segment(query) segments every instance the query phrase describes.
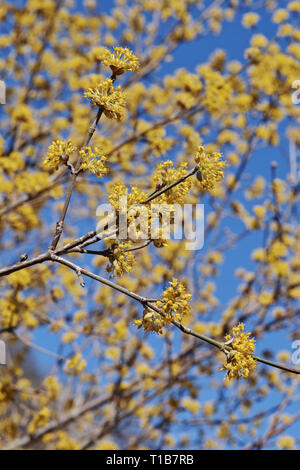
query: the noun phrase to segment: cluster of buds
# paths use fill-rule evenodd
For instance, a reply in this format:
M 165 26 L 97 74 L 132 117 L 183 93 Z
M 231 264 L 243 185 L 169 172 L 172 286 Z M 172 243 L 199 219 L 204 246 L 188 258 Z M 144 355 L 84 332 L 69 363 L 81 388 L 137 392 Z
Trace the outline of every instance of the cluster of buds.
M 200 184 L 201 190 L 208 190 L 213 189 L 214 185 L 222 180 L 224 175 L 222 170 L 227 165 L 222 159 L 221 161 L 222 156 L 220 153 L 214 152 L 210 153 L 206 152 L 204 146 L 199 146 L 195 155 L 194 159 L 197 164 L 198 168 L 197 178 Z

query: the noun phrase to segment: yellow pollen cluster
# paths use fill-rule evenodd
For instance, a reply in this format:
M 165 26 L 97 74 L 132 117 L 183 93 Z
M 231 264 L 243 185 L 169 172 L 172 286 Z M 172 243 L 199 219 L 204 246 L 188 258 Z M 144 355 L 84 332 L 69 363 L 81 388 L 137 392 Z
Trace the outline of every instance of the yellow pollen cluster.
M 187 168 L 188 164 L 185 162 L 180 164 L 178 168 L 173 168 L 173 162 L 169 160 L 159 164 L 152 178 L 152 183 L 159 189 L 169 185 L 183 177 L 187 174 Z M 167 192 L 160 196 L 159 201 L 161 203 L 172 204 L 176 203 L 179 204 L 183 204 L 185 201 L 185 197 L 189 191 L 191 187 L 191 179 L 186 179 L 186 180 Z
M 77 375 L 85 368 L 86 364 L 85 360 L 83 360 L 81 355 L 82 354 L 78 353 L 71 358 L 67 361 L 65 369 L 65 372 L 70 375 Z
M 213 188 L 215 184 L 221 181 L 224 175 L 222 170 L 227 164 L 223 161 L 219 159 L 223 158 L 221 154 L 216 152 L 210 153 L 206 152 L 203 146 L 199 146 L 197 151 L 195 155 L 195 160 L 198 166 L 199 170 L 197 174 L 197 178 L 200 183 L 201 190 L 208 190 Z
M 137 57 L 127 48 L 115 47 L 113 53 L 108 50 L 109 49 L 104 49 L 102 53 L 98 56 L 98 60 L 100 60 L 106 66 L 110 67 L 112 71 L 115 75 L 120 75 L 127 71 L 136 72 L 139 68 L 139 61 Z
M 114 183 L 108 195 L 109 202 L 114 208 L 119 216 L 121 214 L 127 219 L 128 238 L 134 242 L 147 237 L 148 225 L 148 219 L 150 216 L 150 212 L 148 206 L 144 205 L 142 207 L 138 206 L 146 200 L 146 194 L 137 187 L 133 186 L 130 193 L 128 192 L 128 188 L 121 183 Z
M 140 190 L 137 186 L 133 186 L 129 194 L 128 189 L 123 183 L 114 183 L 111 188 L 108 196 L 109 202 L 117 211 L 122 210 L 122 207 L 119 207 L 120 201 L 121 196 L 127 196 L 127 208 L 131 208 L 129 207 L 136 204 L 141 204 L 146 198 L 146 193 Z
M 248 13 L 247 13 L 243 16 L 242 23 L 245 28 L 251 28 L 253 27 L 259 22 L 260 18 L 258 14 L 254 12 L 250 12 Z
M 80 168 L 83 170 L 88 170 L 92 173 L 99 177 L 103 176 L 108 171 L 104 164 L 107 159 L 103 156 L 99 156 L 99 149 L 95 148 L 95 154 L 90 147 L 85 147 L 81 149 L 72 144 L 71 140 L 66 141 L 56 140 L 58 141 L 53 141 L 49 148 L 47 156 L 42 164 L 48 168 L 52 168 L 57 169 L 60 164 L 66 164 L 71 156 L 75 152 L 79 152 L 81 159 L 81 164 Z
M 131 271 L 135 260 L 132 252 L 128 251 L 132 246 L 131 242 L 121 242 L 113 248 L 112 255 L 109 257 L 110 263 L 106 268 L 107 272 L 112 272 L 111 278 L 114 274 L 119 277 L 123 274 L 124 271 L 129 272 Z
M 72 153 L 76 151 L 76 147 L 72 144 L 71 140 L 66 141 L 57 140 L 53 141 L 49 148 L 47 156 L 44 160 L 43 163 L 44 166 L 50 169 L 57 169 L 60 164 L 65 164 L 68 160 Z
M 226 353 L 227 358 L 226 363 L 220 371 L 227 370 L 227 379 L 229 380 L 233 378 L 247 378 L 250 372 L 256 368 L 256 362 L 252 355 L 255 348 L 255 342 L 254 337 L 250 339 L 251 333 L 244 334 L 244 323 L 239 323 L 238 325 L 232 328 L 232 336 L 226 334 L 225 339 L 231 349 L 230 351 Z
M 88 170 L 92 173 L 96 175 L 98 177 L 102 177 L 108 171 L 104 164 L 105 160 L 106 162 L 106 157 L 103 156 L 99 157 L 97 155 L 97 148 L 95 154 L 90 147 L 85 147 L 79 151 L 79 153 L 81 157 L 81 168 L 84 170 Z
M 43 407 L 38 413 L 36 413 L 32 420 L 29 424 L 27 428 L 27 430 L 29 434 L 33 434 L 36 430 L 43 427 L 47 425 L 50 419 L 51 414 L 49 409 L 47 407 Z
M 124 93 L 120 91 L 120 86 L 115 91 L 112 79 L 108 79 L 99 83 L 96 87 L 87 89 L 84 94 L 85 98 L 90 98 L 93 104 L 103 109 L 105 116 L 111 119 L 115 119 L 119 121 L 123 119 L 125 115 L 125 97 Z
M 288 3 L 288 9 L 291 11 L 295 12 L 300 13 L 300 2 L 298 1 L 292 1 Z
M 162 301 L 157 301 L 155 305 L 161 309 L 161 314 L 150 309 L 146 308 L 143 313 L 143 320 L 136 320 L 135 323 L 140 329 L 143 325 L 144 331 L 155 331 L 162 334 L 162 330 L 166 325 L 170 325 L 173 321 L 181 322 L 182 318 L 190 314 L 191 308 L 188 302 L 190 301 L 192 295 L 187 293 L 184 285 L 176 279 L 174 278 L 169 282 L 170 286 L 162 293 Z

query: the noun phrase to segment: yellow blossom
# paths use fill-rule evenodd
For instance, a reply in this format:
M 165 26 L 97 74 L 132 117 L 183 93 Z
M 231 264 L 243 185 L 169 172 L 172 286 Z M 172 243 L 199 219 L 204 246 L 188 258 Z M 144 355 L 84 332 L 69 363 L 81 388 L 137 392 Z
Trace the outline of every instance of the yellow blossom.
M 95 154 L 92 150 L 91 147 L 85 147 L 79 151 L 79 153 L 81 157 L 81 168 L 84 170 L 88 170 L 92 173 L 96 175 L 98 177 L 102 177 L 108 171 L 104 164 L 106 160 L 105 156 L 98 157 L 97 154 L 97 148 Z
M 277 440 L 276 444 L 280 449 L 291 450 L 296 449 L 295 442 L 294 438 L 290 436 L 282 436 Z
M 266 37 L 262 34 L 255 34 L 251 39 L 251 45 L 252 47 L 256 47 L 261 48 L 266 47 L 266 46 L 268 43 L 268 41 Z
M 68 160 L 71 155 L 78 149 L 72 144 L 71 140 L 66 141 L 56 140 L 58 141 L 53 141 L 49 148 L 47 156 L 43 161 L 43 165 L 48 168 L 52 168 L 57 169 L 60 164 L 65 164 Z
M 256 368 L 256 362 L 252 355 L 255 349 L 254 338 L 250 339 L 251 333 L 244 334 L 244 325 L 241 323 L 232 328 L 232 335 L 226 335 L 225 339 L 231 350 L 226 352 L 226 362 L 221 370 L 226 370 L 228 380 L 235 378 L 247 378 L 250 372 Z
M 139 328 L 143 326 L 146 331 L 155 331 L 162 334 L 162 327 L 170 324 L 174 321 L 181 322 L 183 317 L 190 315 L 191 309 L 189 302 L 191 298 L 191 294 L 188 294 L 183 284 L 176 279 L 169 282 L 170 286 L 162 293 L 162 301 L 157 301 L 156 306 L 161 309 L 161 314 L 149 308 L 146 308 L 143 313 L 143 320 L 136 320 L 135 323 Z
M 103 111 L 106 117 L 111 119 L 115 119 L 119 121 L 123 119 L 125 115 L 125 96 L 120 87 L 115 90 L 111 78 L 101 82 L 94 88 L 89 88 L 85 91 L 84 96 L 91 99 L 92 103 L 96 106 L 100 107 Z
M 81 354 L 80 353 L 76 353 L 72 358 L 67 361 L 65 369 L 66 373 L 72 375 L 77 375 L 85 368 L 86 364 L 86 363 L 82 358 Z
M 127 71 L 136 72 L 139 68 L 139 61 L 137 57 L 127 48 L 115 47 L 114 52 L 110 52 L 108 49 L 104 49 L 98 56 L 98 60 L 100 60 L 105 66 L 109 66 L 115 75 L 120 75 Z
M 51 415 L 50 410 L 46 407 L 44 407 L 34 415 L 33 419 L 32 419 L 27 428 L 28 434 L 32 434 L 39 428 L 46 426 L 48 423 Z
M 206 152 L 203 146 L 199 146 L 197 151 L 195 155 L 195 160 L 198 166 L 199 170 L 197 174 L 197 178 L 200 183 L 201 189 L 205 190 L 212 189 L 216 183 L 221 181 L 223 177 L 223 172 L 222 170 L 226 165 L 224 161 L 220 160 L 223 156 L 221 154 L 216 152 L 210 153 Z
M 300 13 L 300 1 L 298 0 L 294 1 L 290 1 L 287 6 L 289 10 L 299 13 Z
M 273 302 L 273 294 L 269 292 L 263 291 L 263 293 L 262 291 L 258 297 L 258 301 L 264 306 L 267 306 L 272 304 Z
M 68 331 L 68 332 L 64 334 L 62 338 L 62 342 L 66 344 L 66 343 L 70 343 L 74 341 L 76 339 L 77 335 L 74 331 Z
M 129 272 L 131 271 L 135 261 L 133 255 L 131 251 L 129 251 L 132 246 L 132 242 L 123 242 L 117 243 L 113 242 L 113 243 L 109 257 L 110 264 L 108 264 L 106 268 L 107 272 L 111 272 L 113 273 L 111 277 L 115 274 L 116 276 L 120 277 L 124 271 Z
M 65 431 L 59 430 L 57 434 L 58 439 L 56 444 L 57 450 L 76 450 L 80 449 L 80 443 L 70 437 Z
M 112 441 L 108 440 L 101 440 L 97 446 L 97 449 L 100 450 L 116 450 L 118 449 L 118 445 Z
M 247 13 L 243 16 L 242 23 L 245 28 L 250 28 L 254 26 L 259 22 L 260 18 L 258 14 L 253 12 L 248 12 L 250 13 Z
M 185 409 L 189 410 L 190 411 L 194 414 L 197 414 L 200 408 L 200 405 L 198 401 L 188 397 L 185 397 L 182 401 L 181 403 Z
M 276 10 L 273 15 L 272 19 L 274 23 L 281 23 L 285 21 L 289 16 L 289 12 L 286 10 L 282 8 L 277 10 Z
M 180 164 L 179 168 L 174 168 L 172 161 L 168 160 L 158 165 L 156 169 L 152 178 L 152 183 L 158 190 L 172 183 L 177 181 L 183 177 L 187 174 L 187 163 L 185 162 Z M 185 197 L 191 187 L 191 181 L 192 180 L 188 179 L 173 188 L 169 190 L 160 197 L 157 201 L 157 203 L 166 204 L 183 204 L 185 200 Z

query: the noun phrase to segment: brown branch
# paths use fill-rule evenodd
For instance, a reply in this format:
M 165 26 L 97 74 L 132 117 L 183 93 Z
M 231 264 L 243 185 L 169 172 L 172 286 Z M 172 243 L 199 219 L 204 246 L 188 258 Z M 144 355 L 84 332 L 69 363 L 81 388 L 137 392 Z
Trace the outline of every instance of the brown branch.
M 1 269 L 0 270 L 0 277 L 6 276 L 15 272 L 44 262 L 51 259 L 49 253 L 43 253 L 43 254 L 27 260 L 25 261 L 19 262 Z
M 159 308 L 152 304 L 155 300 L 146 298 L 134 293 L 123 287 L 115 283 L 93 273 L 61 257 L 52 254 L 51 257 L 52 261 L 56 261 L 69 267 L 77 273 L 79 271 L 86 276 L 96 280 L 141 303 L 144 307 L 147 306 L 157 313 L 164 317 L 164 313 Z M 221 351 L 225 352 L 230 350 L 231 348 L 224 343 L 215 340 L 209 337 L 197 333 L 189 328 L 186 327 L 176 320 L 172 320 L 172 324 L 185 334 L 190 335 L 218 348 Z M 300 374 L 300 370 L 297 370 L 272 361 L 267 360 L 258 356 L 252 356 L 256 361 L 279 369 L 288 372 L 295 374 Z
M 188 178 L 194 175 L 198 171 L 198 167 L 196 166 L 195 168 L 184 176 L 175 181 L 159 190 L 153 194 L 150 194 L 147 198 L 143 203 L 144 204 L 146 204 L 150 202 L 154 199 L 158 197 L 166 192 L 171 189 L 185 181 Z
M 180 184 L 188 178 L 194 175 L 198 171 L 198 167 L 196 166 L 188 173 L 174 182 L 153 193 L 150 194 L 146 200 L 141 203 L 146 204 L 150 202 L 164 193 Z M 86 238 L 84 242 L 80 244 L 79 248 L 83 248 L 87 246 L 95 243 L 103 239 L 103 233 L 99 234 L 98 235 L 96 231 L 92 231 Z M 77 241 L 78 239 L 73 241 L 69 247 L 73 247 L 79 244 Z M 105 237 L 109 237 L 111 235 L 115 234 L 115 231 L 110 234 L 105 234 Z M 64 247 L 64 253 L 67 253 L 66 247 Z
M 80 163 L 78 160 L 75 165 L 75 172 L 73 172 L 71 181 L 68 190 L 66 198 L 62 212 L 59 220 L 56 225 L 56 229 L 55 234 L 51 243 L 49 250 L 53 252 L 56 248 L 61 236 L 63 229 L 64 222 L 69 206 L 72 193 L 75 186 L 77 177 L 80 172 Z M 100 119 L 103 112 L 103 108 L 99 108 L 96 117 L 91 126 L 89 130 L 86 138 L 84 143 L 84 147 L 88 146 L 89 143 L 95 132 L 98 123 Z

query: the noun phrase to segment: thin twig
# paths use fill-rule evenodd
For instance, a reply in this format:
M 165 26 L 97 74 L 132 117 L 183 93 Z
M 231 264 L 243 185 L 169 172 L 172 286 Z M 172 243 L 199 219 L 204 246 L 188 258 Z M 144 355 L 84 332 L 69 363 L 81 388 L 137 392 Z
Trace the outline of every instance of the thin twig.
M 162 316 L 164 316 L 164 314 L 159 308 L 152 304 L 155 300 L 146 298 L 134 293 L 123 287 L 115 283 L 93 273 L 63 258 L 52 254 L 52 260 L 58 262 L 67 266 L 76 272 L 79 270 L 82 274 L 94 279 L 140 302 L 144 307 L 146 306 Z M 231 350 L 230 346 L 225 344 L 224 342 L 220 342 L 201 334 L 199 334 L 189 328 L 186 327 L 174 319 L 171 323 L 184 333 L 190 335 L 218 348 L 221 352 L 226 352 Z M 262 358 L 258 356 L 252 356 L 258 362 L 266 364 L 284 371 L 296 374 L 300 374 L 300 371 Z
M 57 354 L 45 348 L 40 346 L 33 343 L 29 340 L 25 338 L 24 338 L 15 332 L 13 332 L 13 335 L 20 341 L 24 344 L 29 347 L 37 350 L 38 351 L 60 360 L 60 361 L 64 361 L 66 360 L 64 357 Z
M 169 190 L 185 181 L 188 178 L 194 175 L 198 171 L 198 167 L 197 166 L 193 168 L 193 170 L 188 173 L 184 176 L 175 181 L 159 190 L 153 194 L 151 193 L 143 203 L 143 204 L 147 204 L 148 203 L 154 199 L 158 197 Z

